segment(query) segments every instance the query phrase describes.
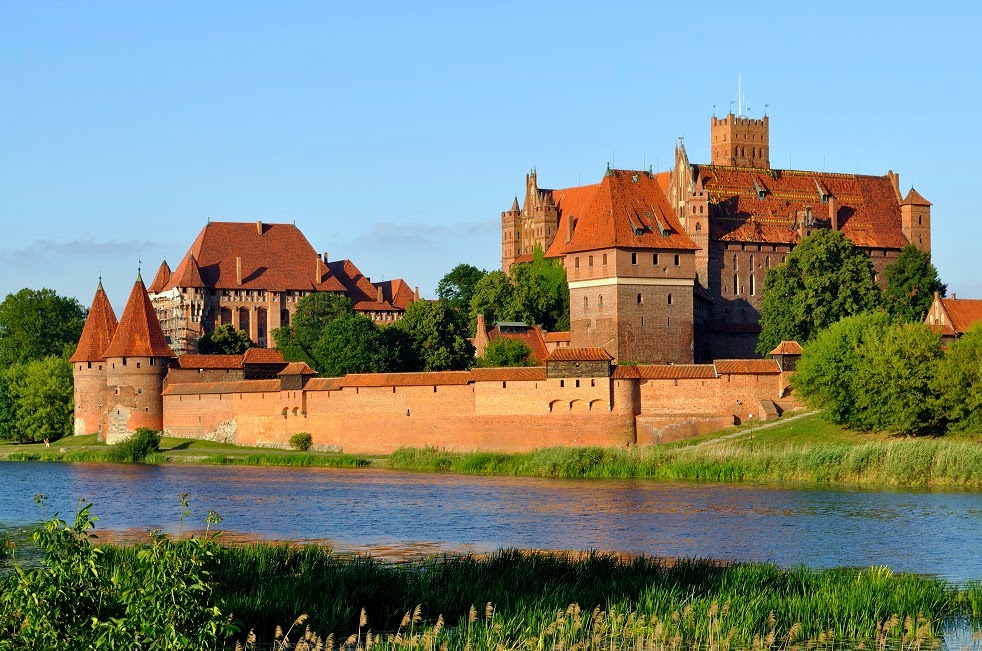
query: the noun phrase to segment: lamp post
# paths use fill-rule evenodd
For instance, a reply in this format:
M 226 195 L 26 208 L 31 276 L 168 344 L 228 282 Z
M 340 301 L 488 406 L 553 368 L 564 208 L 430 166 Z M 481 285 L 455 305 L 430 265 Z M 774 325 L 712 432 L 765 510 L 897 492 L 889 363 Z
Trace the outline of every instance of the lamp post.
M 754 416 L 752 412 L 748 415 L 748 419 L 750 423 L 750 438 L 751 446 L 752 448 L 753 440 L 753 420 Z

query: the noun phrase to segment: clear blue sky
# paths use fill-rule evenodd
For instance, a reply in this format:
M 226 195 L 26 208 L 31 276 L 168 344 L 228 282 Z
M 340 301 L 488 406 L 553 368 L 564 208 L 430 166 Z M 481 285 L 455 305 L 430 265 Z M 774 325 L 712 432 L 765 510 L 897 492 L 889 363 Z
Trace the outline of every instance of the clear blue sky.
M 372 279 L 402 277 L 432 297 L 439 277 L 460 261 L 491 269 L 500 264 L 499 220 L 534 164 L 544 188 L 597 182 L 609 160 L 620 168 L 669 167 L 676 138 L 683 134 L 692 162 L 709 161 L 709 117 L 727 112 L 740 73 L 753 117 L 769 104 L 773 166 L 877 174 L 899 171 L 904 191 L 912 185 L 932 202 L 934 259 L 951 292 L 982 298 L 979 253 L 982 231 L 975 160 L 982 146 L 979 39 L 982 9 L 969 2 L 676 3 L 284 3 L 6 2 L 0 8 L 0 296 L 23 287 L 49 287 L 89 303 L 100 271 L 113 302 L 119 310 L 134 280 L 139 252 L 148 277 L 164 257 L 175 266 L 207 220 L 296 222 L 317 250 L 352 259 Z

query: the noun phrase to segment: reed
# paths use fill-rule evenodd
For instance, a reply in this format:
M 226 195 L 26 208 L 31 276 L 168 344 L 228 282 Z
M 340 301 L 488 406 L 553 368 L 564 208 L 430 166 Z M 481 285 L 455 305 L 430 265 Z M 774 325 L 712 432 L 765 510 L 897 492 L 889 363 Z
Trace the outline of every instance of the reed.
M 975 441 L 934 439 L 908 439 L 849 444 L 821 444 L 780 447 L 751 447 L 742 442 L 723 441 L 695 446 L 648 446 L 629 449 L 601 448 L 554 448 L 516 454 L 454 453 L 434 448 L 401 448 L 387 458 L 387 466 L 392 469 L 422 471 L 446 471 L 467 474 L 489 474 L 573 478 L 641 478 L 667 480 L 695 480 L 721 482 L 780 481 L 819 483 L 872 484 L 906 487 L 935 486 L 982 487 L 982 446 Z
M 370 465 L 368 460 L 348 454 L 328 455 L 304 454 L 259 454 L 242 455 L 224 454 L 217 454 L 194 458 L 196 462 L 225 465 L 276 466 L 307 467 L 353 468 L 358 468 Z

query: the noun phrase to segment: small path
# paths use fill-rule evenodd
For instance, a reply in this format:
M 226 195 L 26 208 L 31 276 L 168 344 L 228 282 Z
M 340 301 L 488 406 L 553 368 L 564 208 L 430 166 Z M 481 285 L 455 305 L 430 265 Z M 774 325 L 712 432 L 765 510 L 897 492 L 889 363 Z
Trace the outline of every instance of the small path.
M 717 438 L 703 441 L 690 447 L 696 448 L 712 444 L 737 438 L 766 429 L 787 423 L 818 413 L 817 411 L 807 411 L 785 418 L 779 418 L 773 421 L 763 423 L 750 429 L 745 429 Z

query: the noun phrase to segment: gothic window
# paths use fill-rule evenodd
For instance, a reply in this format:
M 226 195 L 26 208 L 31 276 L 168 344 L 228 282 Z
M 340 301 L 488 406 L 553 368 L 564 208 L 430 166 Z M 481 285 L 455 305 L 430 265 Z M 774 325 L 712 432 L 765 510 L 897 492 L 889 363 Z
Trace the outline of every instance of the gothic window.
M 737 256 L 735 253 L 732 257 L 733 264 L 733 268 L 736 269 L 737 269 Z
M 636 265 L 637 263 L 637 253 L 632 253 L 631 256 L 631 261 L 632 265 Z
M 579 269 L 579 258 L 577 257 L 575 258 L 574 259 L 574 265 L 575 269 Z
M 695 229 L 696 232 L 700 232 L 702 229 L 701 222 L 696 222 Z
M 736 296 L 737 295 L 739 294 L 739 280 L 737 274 L 733 274 L 733 292 Z
M 922 216 L 919 215 L 918 218 L 918 225 L 922 225 Z
M 751 271 L 754 267 L 754 261 L 755 263 L 754 257 L 752 254 L 750 257 L 750 265 Z
M 604 296 L 600 295 L 598 297 L 598 306 L 601 311 L 602 311 L 603 307 L 603 297 Z
M 750 295 L 753 296 L 755 295 L 755 278 L 752 274 L 750 277 L 750 281 L 749 286 Z
M 770 268 L 770 260 L 769 256 L 766 256 L 765 259 L 765 268 Z
M 591 255 L 589 256 L 588 257 L 588 267 L 591 267 L 592 269 L 593 263 L 593 256 Z
M 643 304 L 643 295 L 640 293 L 638 293 L 636 298 L 637 302 L 637 304 Z
M 585 311 L 588 307 L 588 297 L 586 296 L 584 296 L 583 301 L 583 305 Z

